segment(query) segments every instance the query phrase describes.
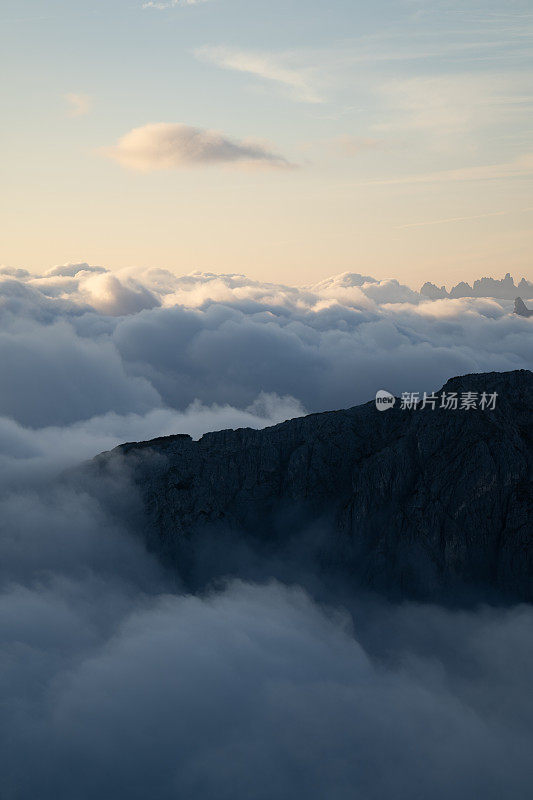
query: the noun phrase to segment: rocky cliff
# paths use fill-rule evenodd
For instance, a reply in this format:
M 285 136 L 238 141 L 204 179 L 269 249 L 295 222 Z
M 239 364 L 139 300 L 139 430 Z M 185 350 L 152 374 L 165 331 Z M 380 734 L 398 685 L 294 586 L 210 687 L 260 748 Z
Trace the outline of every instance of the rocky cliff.
M 378 411 L 374 402 L 345 410 L 309 415 L 260 431 L 244 429 L 207 433 L 197 442 L 183 435 L 124 445 L 96 459 L 92 467 L 105 472 L 125 464 L 141 490 L 148 519 L 145 530 L 148 546 L 177 568 L 188 581 L 199 584 L 221 575 L 264 570 L 287 580 L 297 580 L 299 568 L 314 569 L 316 575 L 396 596 L 441 600 L 470 599 L 533 600 L 533 372 L 475 374 L 451 379 L 442 389 L 446 394 L 497 393 L 495 408 L 448 409 L 437 407 L 402 409 L 400 401 L 386 411 Z
M 517 297 L 515 300 L 514 313 L 525 317 L 529 317 L 533 316 L 533 310 L 527 308 L 521 297 Z

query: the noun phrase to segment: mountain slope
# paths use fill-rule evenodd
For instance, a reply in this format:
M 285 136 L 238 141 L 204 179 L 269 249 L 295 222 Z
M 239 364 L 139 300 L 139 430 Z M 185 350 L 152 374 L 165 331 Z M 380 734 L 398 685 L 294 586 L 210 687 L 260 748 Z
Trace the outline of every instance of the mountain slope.
M 533 316 L 533 310 L 527 308 L 521 297 L 517 297 L 515 300 L 514 313 L 515 313 L 521 316 L 528 317 Z
M 145 533 L 149 547 L 178 568 L 185 579 L 197 584 L 226 573 L 237 574 L 261 567 L 288 580 L 296 580 L 304 564 L 321 575 L 398 596 L 432 599 L 492 599 L 533 600 L 533 373 L 524 370 L 506 373 L 473 374 L 449 380 L 444 392 L 498 392 L 495 410 L 401 409 L 399 402 L 387 412 L 378 412 L 373 402 L 346 410 L 309 415 L 260 431 L 245 429 L 207 433 L 197 442 L 186 436 L 174 436 L 149 442 L 125 444 L 93 462 L 100 473 L 126 464 L 135 483 L 140 487 L 148 517 Z

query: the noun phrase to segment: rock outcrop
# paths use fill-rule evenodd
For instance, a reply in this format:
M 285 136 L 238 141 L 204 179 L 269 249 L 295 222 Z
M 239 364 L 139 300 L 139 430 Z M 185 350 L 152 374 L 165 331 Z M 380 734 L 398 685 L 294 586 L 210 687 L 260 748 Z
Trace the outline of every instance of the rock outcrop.
M 442 389 L 446 394 L 497 393 L 495 408 L 448 409 L 437 406 L 402 410 L 400 400 L 386 412 L 377 411 L 374 401 L 351 409 L 303 416 L 264 430 L 241 429 L 207 433 L 198 442 L 185 435 L 123 445 L 91 462 L 96 470 L 105 472 L 125 464 L 142 493 L 148 519 L 145 531 L 148 546 L 180 571 L 187 581 L 201 583 L 225 574 L 242 574 L 243 562 L 257 570 L 262 562 L 277 576 L 296 581 L 299 567 L 312 565 L 318 575 L 390 595 L 442 601 L 515 600 L 533 601 L 533 373 L 523 370 L 505 373 L 474 374 L 451 379 Z
M 440 287 L 430 282 L 427 282 L 423 284 L 420 290 L 420 294 L 432 300 L 446 299 L 449 295 L 444 285 Z
M 527 308 L 521 297 L 517 297 L 515 300 L 514 313 L 525 317 L 529 317 L 533 316 L 533 310 Z

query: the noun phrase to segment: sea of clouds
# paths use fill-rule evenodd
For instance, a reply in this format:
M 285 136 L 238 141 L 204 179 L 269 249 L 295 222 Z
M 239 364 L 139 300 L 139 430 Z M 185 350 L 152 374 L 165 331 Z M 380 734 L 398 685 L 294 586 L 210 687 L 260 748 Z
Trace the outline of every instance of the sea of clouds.
M 132 491 L 118 479 L 113 486 L 91 485 L 76 489 L 48 482 L 2 493 L 0 504 L 0 676 L 2 703 L 0 719 L 0 795 L 5 799 L 92 800 L 215 800 L 332 799 L 469 800 L 473 798 L 526 800 L 533 777 L 531 756 L 533 709 L 529 672 L 533 656 L 533 610 L 529 607 L 459 611 L 409 603 L 392 607 L 354 596 L 341 608 L 314 601 L 301 587 L 264 580 L 249 584 L 238 580 L 196 596 L 182 592 L 178 583 L 143 550 L 133 519 L 139 510 Z M 102 499 L 111 492 L 116 500 L 113 514 Z
M 429 300 L 394 280 L 381 281 L 348 272 L 313 286 L 299 288 L 259 282 L 240 275 L 195 273 L 180 277 L 164 270 L 109 272 L 103 268 L 80 264 L 54 268 L 41 277 L 6 268 L 0 275 L 0 364 L 3 372 L 0 405 L 2 439 L 26 441 L 28 447 L 47 449 L 51 436 L 59 448 L 68 449 L 67 437 L 72 437 L 72 449 L 90 456 L 92 448 L 81 443 L 95 437 L 93 453 L 124 440 L 147 438 L 179 431 L 198 435 L 210 428 L 270 424 L 298 414 L 352 406 L 370 400 L 381 387 L 395 393 L 438 389 L 451 376 L 473 372 L 533 367 L 532 320 L 512 314 L 510 304 L 487 298 Z
M 412 603 L 393 606 L 354 595 L 341 605 L 316 600 L 299 585 L 281 585 L 265 574 L 255 583 L 233 580 L 195 597 L 182 591 L 176 576 L 165 571 L 142 546 L 140 501 L 123 473 L 78 484 L 60 477 L 65 469 L 123 441 L 241 426 L 263 427 L 304 413 L 352 405 L 372 399 L 378 387 L 396 392 L 437 389 L 452 375 L 475 371 L 533 368 L 532 320 L 515 316 L 503 302 L 486 299 L 429 301 L 397 282 L 346 274 L 304 289 L 261 283 L 239 275 L 193 274 L 179 278 L 163 270 L 114 273 L 85 265 L 68 265 L 38 277 L 17 269 L 3 272 L 0 282 L 0 689 L 0 796 L 9 800 L 212 800 L 293 800 L 297 798 L 344 800 L 472 800 L 526 800 L 533 778 L 533 697 L 529 685 L 533 654 L 532 608 L 450 610 Z

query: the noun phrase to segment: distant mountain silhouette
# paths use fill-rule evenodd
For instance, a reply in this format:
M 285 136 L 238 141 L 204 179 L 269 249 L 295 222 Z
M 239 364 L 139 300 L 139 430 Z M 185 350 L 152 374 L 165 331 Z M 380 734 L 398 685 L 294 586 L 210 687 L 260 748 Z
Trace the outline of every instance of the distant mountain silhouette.
M 479 297 L 492 297 L 507 300 L 514 300 L 518 294 L 533 298 L 533 283 L 522 278 L 516 286 L 511 276 L 508 272 L 503 279 L 499 280 L 486 277 L 476 280 L 472 286 L 465 282 L 461 282 L 456 285 L 448 292 L 444 286 L 439 287 L 427 281 L 421 288 L 420 293 L 432 300 L 448 298 Z

